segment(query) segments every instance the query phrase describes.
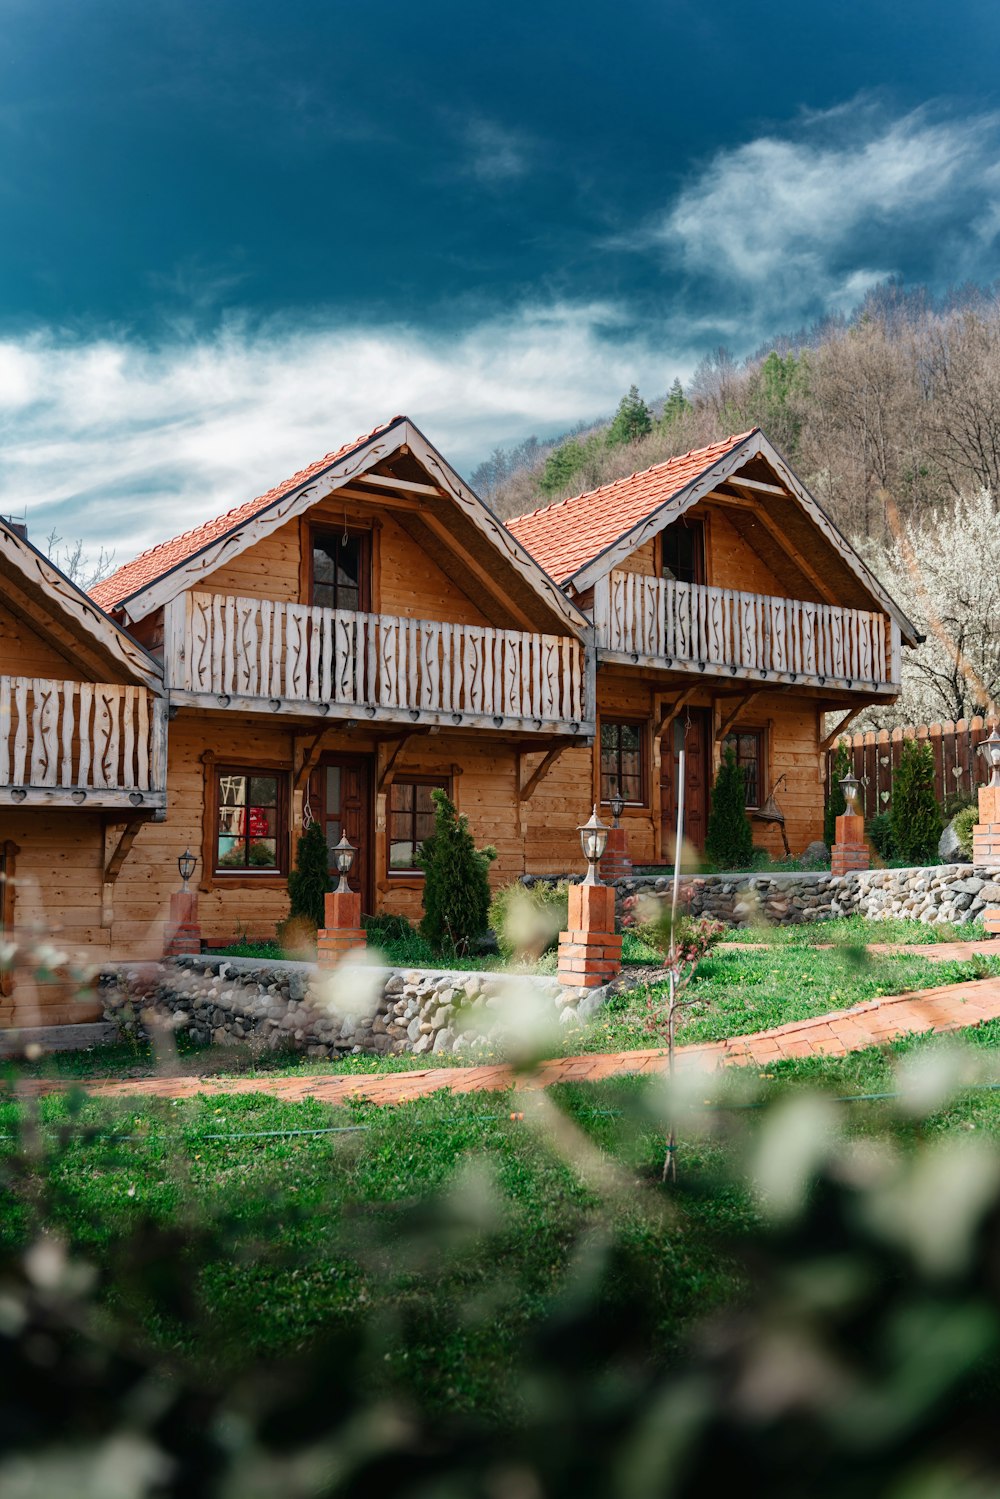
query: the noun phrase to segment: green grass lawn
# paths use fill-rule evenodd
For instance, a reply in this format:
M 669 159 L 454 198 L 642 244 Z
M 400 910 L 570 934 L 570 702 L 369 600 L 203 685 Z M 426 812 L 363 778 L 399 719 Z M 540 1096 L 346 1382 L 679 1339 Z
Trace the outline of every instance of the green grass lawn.
M 732 940 L 742 943 L 795 946 L 814 946 L 818 944 L 841 944 L 863 946 L 869 944 L 907 944 L 932 945 L 957 941 L 979 941 L 986 937 L 982 922 L 973 922 L 958 928 L 947 924 L 933 925 L 898 916 L 877 921 L 857 915 L 818 923 L 784 926 L 761 926 L 733 931 Z

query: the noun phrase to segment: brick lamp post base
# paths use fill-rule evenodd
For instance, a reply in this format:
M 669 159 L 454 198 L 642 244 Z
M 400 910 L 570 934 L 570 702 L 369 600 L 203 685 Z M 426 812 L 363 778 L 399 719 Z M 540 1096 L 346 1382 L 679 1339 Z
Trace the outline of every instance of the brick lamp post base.
M 599 869 L 602 880 L 609 881 L 629 876 L 633 865 L 629 857 L 627 831 L 623 826 L 609 828 L 606 848 L 600 862 Z
M 831 874 L 836 877 L 870 868 L 870 854 L 865 838 L 863 817 L 855 814 L 842 814 L 836 818 L 835 840 L 831 855 Z
M 606 984 L 621 971 L 622 936 L 614 931 L 615 891 L 610 885 L 570 885 L 568 892 L 568 929 L 559 935 L 557 975 L 560 983 L 568 987 L 595 988 Z
M 168 957 L 199 954 L 201 950 L 201 933 L 198 918 L 198 904 L 197 893 L 193 891 L 174 892 L 170 898 L 170 913 L 165 932 L 164 955 Z
M 325 926 L 319 930 L 317 941 L 319 967 L 335 967 L 346 953 L 366 945 L 366 934 L 361 924 L 361 893 L 333 891 L 325 895 Z
M 973 827 L 973 863 L 976 874 L 994 883 L 1000 883 L 1000 787 L 984 786 L 978 790 L 979 822 Z M 985 930 L 989 936 L 1000 936 L 1000 906 L 985 909 L 983 916 Z

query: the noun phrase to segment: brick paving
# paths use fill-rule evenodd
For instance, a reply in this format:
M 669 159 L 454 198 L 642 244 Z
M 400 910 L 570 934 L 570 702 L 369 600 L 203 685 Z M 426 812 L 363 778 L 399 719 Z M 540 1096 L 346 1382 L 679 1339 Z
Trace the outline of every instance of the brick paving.
M 441 1090 L 463 1093 L 521 1088 L 542 1089 L 559 1082 L 599 1080 L 615 1076 L 662 1072 L 668 1065 L 663 1050 L 636 1050 L 565 1057 L 542 1062 L 533 1072 L 519 1075 L 507 1064 L 437 1068 L 407 1072 L 340 1075 L 302 1074 L 230 1078 L 192 1076 L 90 1081 L 83 1084 L 89 1095 L 174 1098 L 261 1093 L 290 1102 L 311 1098 L 333 1105 L 359 1100 L 380 1104 L 397 1104 Z M 839 1056 L 913 1033 L 956 1031 L 1000 1016 L 1000 976 L 874 999 L 852 1008 L 793 1022 L 761 1032 L 680 1048 L 678 1064 L 712 1070 L 733 1064 L 766 1067 L 781 1060 L 816 1055 Z M 34 1079 L 16 1084 L 20 1094 L 53 1091 L 75 1086 L 66 1081 Z M 958 946 L 964 956 L 974 944 L 941 944 L 935 951 Z

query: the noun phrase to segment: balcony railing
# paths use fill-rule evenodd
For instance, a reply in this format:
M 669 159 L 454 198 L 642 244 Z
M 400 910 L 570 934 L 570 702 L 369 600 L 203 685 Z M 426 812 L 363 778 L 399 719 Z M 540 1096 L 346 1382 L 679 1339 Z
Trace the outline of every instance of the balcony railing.
M 878 613 L 613 571 L 606 588 L 595 595 L 595 620 L 599 649 L 648 664 L 760 680 L 798 681 L 855 689 L 893 690 L 898 687 L 900 671 L 900 635 L 897 623 Z
M 142 687 L 0 675 L 0 804 L 22 802 L 103 807 L 163 807 L 166 797 L 165 711 L 161 699 Z
M 165 627 L 165 662 L 171 702 L 191 701 L 200 705 L 337 717 L 584 733 L 593 730 L 593 711 L 586 702 L 582 644 L 570 637 L 312 607 L 268 600 L 189 591 L 168 605 Z

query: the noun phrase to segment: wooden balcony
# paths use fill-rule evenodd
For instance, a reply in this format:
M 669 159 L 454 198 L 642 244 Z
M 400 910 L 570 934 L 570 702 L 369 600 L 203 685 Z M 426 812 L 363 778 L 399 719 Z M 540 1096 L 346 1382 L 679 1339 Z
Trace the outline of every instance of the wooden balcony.
M 614 571 L 595 590 L 595 621 L 600 659 L 690 673 L 817 686 L 863 692 L 890 693 L 899 689 L 901 650 L 900 627 L 883 614 Z
M 349 720 L 438 725 L 580 735 L 594 733 L 594 710 L 585 677 L 586 658 L 581 643 L 572 637 L 318 608 L 259 599 L 190 591 L 167 605 L 163 655 L 171 704 Z
M 87 808 L 160 809 L 166 806 L 166 715 L 162 699 L 143 687 L 0 675 L 0 805 L 13 804 L 80 806 Z

